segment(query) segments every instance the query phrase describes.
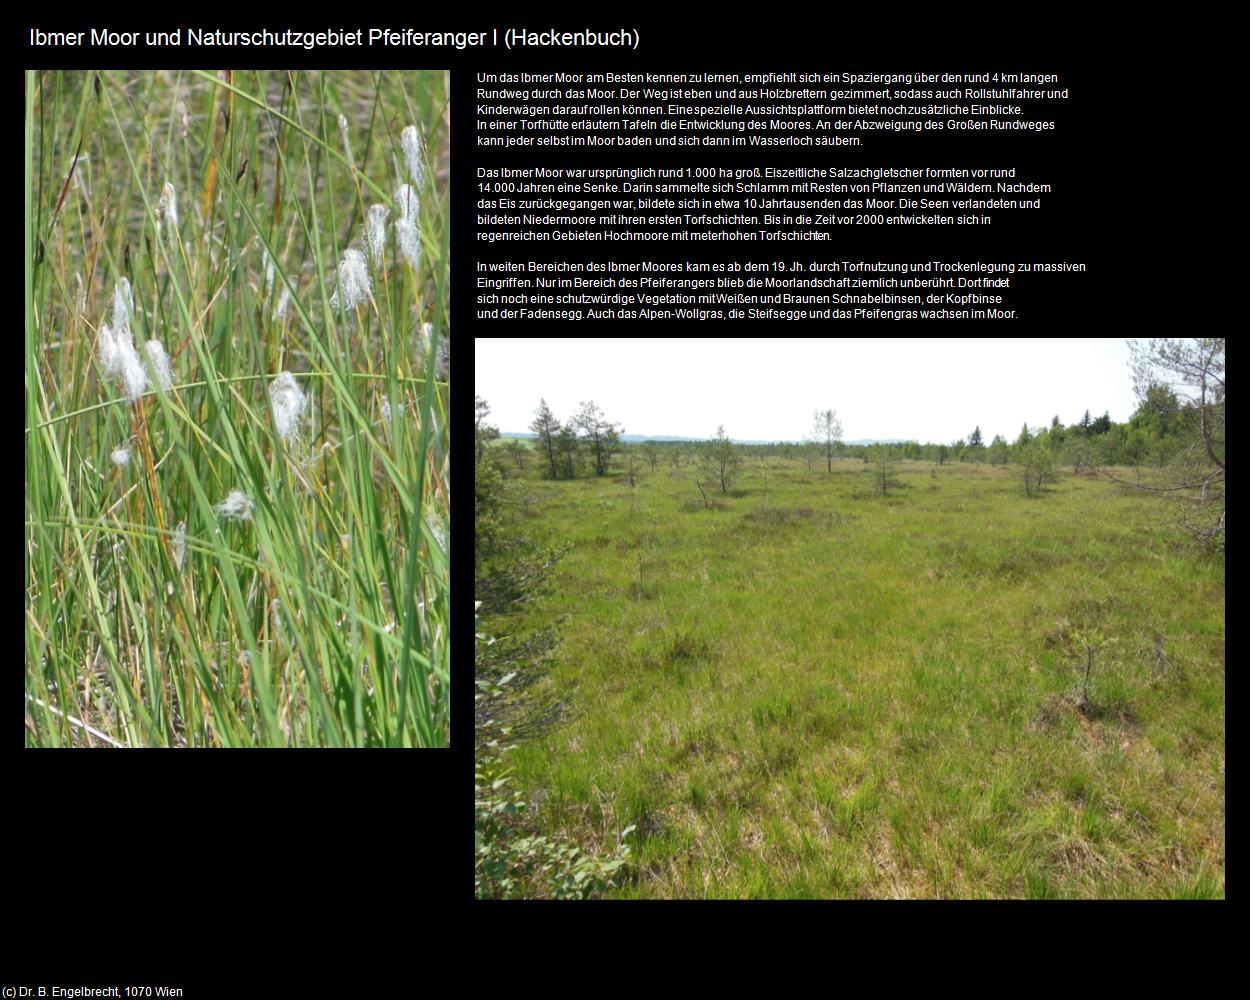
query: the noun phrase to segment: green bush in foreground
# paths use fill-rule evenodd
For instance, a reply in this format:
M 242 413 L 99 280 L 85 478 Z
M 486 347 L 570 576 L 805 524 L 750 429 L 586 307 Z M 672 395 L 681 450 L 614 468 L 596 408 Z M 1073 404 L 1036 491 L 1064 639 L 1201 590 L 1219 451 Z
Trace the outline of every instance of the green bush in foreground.
M 629 846 L 621 843 L 607 855 L 597 857 L 566 840 L 525 833 L 520 822 L 525 803 L 509 784 L 513 770 L 508 759 L 512 728 L 497 724 L 495 708 L 507 705 L 510 694 L 508 687 L 515 675 L 511 673 L 497 680 L 478 679 L 475 695 L 478 745 L 475 766 L 475 893 L 478 898 L 591 898 L 617 883 L 629 861 Z M 477 647 L 489 647 L 495 640 L 478 633 L 476 640 Z M 634 830 L 632 826 L 622 831 L 621 839 Z

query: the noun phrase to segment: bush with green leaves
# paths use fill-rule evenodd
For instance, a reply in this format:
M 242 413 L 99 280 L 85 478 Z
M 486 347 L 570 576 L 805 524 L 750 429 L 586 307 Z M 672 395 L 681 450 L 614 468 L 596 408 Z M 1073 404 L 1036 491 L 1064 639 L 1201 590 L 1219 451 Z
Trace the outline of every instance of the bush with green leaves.
M 517 676 L 516 671 L 497 678 L 488 671 L 477 671 L 475 698 L 476 731 L 475 790 L 475 894 L 477 898 L 526 898 L 589 899 L 621 881 L 629 863 L 630 849 L 622 840 L 634 827 L 623 829 L 614 850 L 598 857 L 566 839 L 539 835 L 525 829 L 523 814 L 526 803 L 509 785 L 513 771 L 507 756 L 514 747 L 512 727 L 503 723 L 512 704 L 510 686 Z M 478 658 L 490 650 L 496 640 L 476 632 L 475 642 Z
M 896 475 L 897 468 L 895 452 L 893 446 L 883 443 L 872 446 L 869 453 L 871 461 L 874 488 L 880 495 L 885 496 L 889 489 L 898 487 L 900 483 Z
M 1026 495 L 1031 496 L 1038 495 L 1047 483 L 1053 482 L 1055 477 L 1054 455 L 1049 447 L 1039 439 L 1033 439 L 1023 446 L 1018 453 L 1019 471 L 1022 486 Z

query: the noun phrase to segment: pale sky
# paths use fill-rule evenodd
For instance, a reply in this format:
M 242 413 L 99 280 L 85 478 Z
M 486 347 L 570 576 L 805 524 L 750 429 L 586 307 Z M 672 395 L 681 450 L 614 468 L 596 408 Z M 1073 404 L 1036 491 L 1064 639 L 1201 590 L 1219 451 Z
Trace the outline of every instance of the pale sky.
M 475 340 L 475 392 L 491 404 L 489 423 L 504 432 L 526 432 L 542 397 L 560 420 L 567 420 L 583 400 L 592 400 L 628 434 L 710 438 L 722 422 L 731 439 L 798 440 L 811 430 L 813 410 L 834 408 L 843 424 L 843 440 L 869 438 L 948 442 L 968 436 L 978 424 L 987 445 L 996 433 L 1014 441 L 1023 423 L 1047 427 L 1056 413 L 1065 425 L 1078 422 L 1087 408 L 1095 418 L 1108 409 L 1114 422 L 1126 421 L 1136 407 L 1124 339 L 793 339 L 771 338 L 713 339 L 586 339 L 480 338 Z

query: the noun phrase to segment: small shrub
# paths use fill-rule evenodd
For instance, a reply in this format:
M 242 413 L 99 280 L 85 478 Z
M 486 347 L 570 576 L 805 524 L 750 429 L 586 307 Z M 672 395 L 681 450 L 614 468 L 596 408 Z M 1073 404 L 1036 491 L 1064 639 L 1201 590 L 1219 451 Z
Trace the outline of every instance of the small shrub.
M 477 679 L 475 697 L 477 743 L 475 765 L 475 895 L 479 898 L 592 898 L 620 881 L 629 862 L 630 848 L 622 841 L 634 828 L 626 827 L 621 833 L 615 849 L 598 857 L 567 840 L 528 834 L 521 819 L 526 803 L 508 787 L 513 769 L 507 760 L 513 734 L 509 727 L 499 725 L 499 707 L 508 700 L 513 673 L 498 679 Z M 477 652 L 495 643 L 492 638 L 476 634 Z
M 1093 664 L 1096 653 L 1105 651 L 1117 644 L 1118 639 L 1107 637 L 1097 628 L 1088 628 L 1084 630 L 1074 630 L 1071 637 L 1074 644 L 1085 660 L 1084 681 L 1081 699 L 1078 704 L 1079 709 L 1087 715 L 1092 714 L 1095 710 L 1090 701 L 1089 690 Z
M 1036 440 L 1025 448 L 1021 456 L 1019 469 L 1022 486 L 1027 496 L 1034 496 L 1041 492 L 1046 485 L 1055 481 L 1055 470 L 1054 459 L 1051 450 Z
M 475 895 L 479 898 L 530 898 L 585 899 L 594 897 L 621 881 L 631 850 L 622 842 L 610 853 L 595 857 L 568 840 L 522 833 L 518 819 L 525 805 L 507 786 L 512 769 L 503 763 L 503 750 L 479 757 L 475 771 Z M 634 830 L 632 825 L 621 832 L 622 839 Z

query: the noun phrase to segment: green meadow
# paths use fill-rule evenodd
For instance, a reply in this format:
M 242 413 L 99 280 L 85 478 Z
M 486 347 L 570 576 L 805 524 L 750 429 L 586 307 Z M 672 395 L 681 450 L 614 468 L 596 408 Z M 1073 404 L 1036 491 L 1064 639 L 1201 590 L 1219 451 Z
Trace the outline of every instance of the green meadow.
M 27 72 L 25 79 L 25 678 L 27 747 L 446 747 L 450 712 L 449 155 L 446 72 Z
M 629 875 L 607 896 L 679 898 L 1223 897 L 1225 881 L 1224 560 L 1193 548 L 1150 497 L 1067 467 L 1040 495 L 1025 496 L 1014 465 L 898 463 L 898 488 L 877 496 L 868 464 L 836 461 L 831 472 L 775 457 L 745 460 L 733 489 L 708 510 L 692 482 L 666 468 L 640 470 L 632 489 L 619 457 L 606 478 L 539 480 L 536 456 L 507 482 L 509 531 L 539 547 L 569 544 L 545 595 L 518 615 L 491 621 L 492 634 L 520 633 L 562 618 L 561 641 L 547 685 L 569 708 L 568 722 L 511 752 L 529 828 L 597 852 L 630 846 Z

